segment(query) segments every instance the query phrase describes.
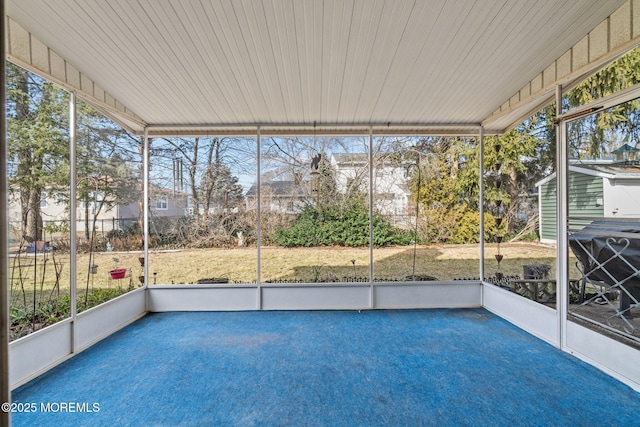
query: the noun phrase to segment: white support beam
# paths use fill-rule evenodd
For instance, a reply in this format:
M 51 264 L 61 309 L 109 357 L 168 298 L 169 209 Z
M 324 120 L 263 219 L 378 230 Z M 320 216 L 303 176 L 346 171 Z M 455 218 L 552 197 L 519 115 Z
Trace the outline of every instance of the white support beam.
M 561 120 L 556 126 L 556 193 L 557 197 L 556 204 L 556 233 L 557 239 L 556 270 L 557 290 L 556 290 L 558 347 L 565 348 L 566 339 L 565 335 L 568 299 L 568 282 L 569 278 L 567 225 L 568 209 L 567 185 L 568 179 L 568 150 L 566 134 L 566 122 Z M 562 112 L 562 105 L 563 87 L 558 85 L 555 92 L 556 106 L 556 117 L 560 116 Z
M 483 281 L 485 277 L 485 270 L 484 259 L 485 245 L 484 210 L 484 129 L 481 125 L 479 129 L 479 202 L 479 207 L 479 244 L 480 260 L 479 267 L 480 281 Z
M 368 193 L 369 203 L 369 263 L 369 278 L 370 286 L 369 305 L 372 310 L 375 306 L 373 283 L 374 283 L 374 252 L 373 254 L 374 246 L 374 225 L 373 227 L 374 208 L 373 204 L 375 199 L 374 194 L 374 161 L 373 130 L 370 126 L 369 131 L 368 140 L 369 168 L 368 172 L 369 176 L 369 189 Z
M 69 156 L 70 168 L 70 186 L 69 190 L 70 198 L 69 202 L 70 236 L 70 261 L 69 265 L 70 273 L 70 313 L 72 321 L 71 324 L 71 347 L 70 352 L 75 354 L 76 348 L 76 325 L 75 323 L 77 315 L 77 196 L 76 192 L 77 182 L 77 171 L 76 167 L 77 155 L 77 113 L 76 94 L 72 91 L 69 95 L 69 136 L 70 152 Z
M 592 114 L 598 111 L 606 109 L 637 99 L 640 95 L 640 83 L 625 89 L 617 92 L 594 101 L 586 105 L 574 109 L 564 114 L 559 111 L 556 112 L 556 123 L 561 120 L 570 121 Z
M 262 282 L 261 273 L 261 248 L 262 244 L 261 213 L 261 158 L 262 160 L 261 151 L 261 130 L 258 126 L 256 134 L 256 148 L 257 164 L 256 179 L 257 191 L 256 193 L 257 197 L 256 216 L 257 238 L 257 278 L 256 276 L 257 284 L 257 309 L 262 310 L 262 290 L 261 286 Z
M 2 115 L 0 119 L 0 164 L 3 165 L 0 175 L 0 304 L 0 403 L 11 403 L 9 372 L 9 334 L 10 328 L 9 289 L 8 230 L 8 188 L 6 168 L 7 161 L 6 114 L 6 62 L 2 60 L 0 66 L 0 79 L 2 83 L 0 90 L 0 102 L 2 106 Z M 5 46 L 6 30 L 5 26 L 6 22 L 3 18 L 0 28 L 2 39 L 0 43 L 0 51 L 2 59 L 6 57 Z M 0 411 L 0 426 L 10 426 L 10 413 L 6 411 Z M 0 11 L 5 18 L 5 0 L 0 0 Z
M 148 288 L 149 282 L 149 204 L 149 191 L 150 145 L 148 134 L 148 130 L 145 128 L 142 140 L 143 148 L 143 210 L 144 214 L 143 221 L 144 247 L 143 246 L 144 265 L 143 269 L 144 281 L 144 286 Z

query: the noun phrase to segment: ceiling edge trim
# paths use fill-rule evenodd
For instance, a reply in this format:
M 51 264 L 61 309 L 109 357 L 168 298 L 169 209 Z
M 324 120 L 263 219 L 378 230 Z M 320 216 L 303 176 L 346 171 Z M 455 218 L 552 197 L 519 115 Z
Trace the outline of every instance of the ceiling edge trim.
M 483 126 L 496 132 L 503 133 L 510 130 L 554 100 L 555 87 L 561 84 L 564 92 L 570 90 L 589 77 L 640 44 L 640 5 L 640 0 L 629 0 L 593 30 L 506 101 L 499 108 L 481 122 Z M 496 126 L 491 124 L 506 121 L 507 125 Z M 526 113 L 522 114 L 523 108 L 527 108 Z
M 239 123 L 222 125 L 206 124 L 195 125 L 191 124 L 179 125 L 151 125 L 147 127 L 149 137 L 194 136 L 255 136 L 259 128 L 261 136 L 277 136 L 344 135 L 368 135 L 370 130 L 373 135 L 399 135 L 407 136 L 412 135 L 453 136 L 476 136 L 480 134 L 480 123 L 443 124 L 423 123 L 404 124 L 384 123 L 344 123 L 288 124 L 267 124 Z
M 132 111 L 113 97 L 96 83 L 80 71 L 8 16 L 6 18 L 7 60 L 56 84 L 69 91 L 75 92 L 77 96 L 87 102 L 126 129 L 130 131 L 139 132 L 146 126 L 145 122 Z

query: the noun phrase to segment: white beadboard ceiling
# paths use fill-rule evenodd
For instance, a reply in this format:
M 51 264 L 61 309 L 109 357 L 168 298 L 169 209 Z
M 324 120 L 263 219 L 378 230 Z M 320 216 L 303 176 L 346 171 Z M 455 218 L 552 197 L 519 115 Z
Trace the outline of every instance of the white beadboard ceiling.
M 290 130 L 302 125 L 340 129 L 370 125 L 395 127 L 441 125 L 478 125 L 624 3 L 622 0 L 176 0 L 8 0 L 7 15 L 110 94 L 149 126 L 159 125 L 171 129 L 222 127 L 241 130 L 256 125 Z

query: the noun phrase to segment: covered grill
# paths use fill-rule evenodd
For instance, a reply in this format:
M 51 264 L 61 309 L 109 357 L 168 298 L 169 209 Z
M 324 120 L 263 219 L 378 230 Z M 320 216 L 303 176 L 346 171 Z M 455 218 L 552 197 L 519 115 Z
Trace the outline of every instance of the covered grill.
M 631 303 L 637 304 L 640 299 L 640 219 L 599 219 L 590 223 L 582 229 L 573 233 L 569 237 L 569 246 L 582 265 L 583 280 L 604 284 L 610 289 L 618 289 L 621 295 L 620 308 L 621 313 L 627 311 L 631 308 Z

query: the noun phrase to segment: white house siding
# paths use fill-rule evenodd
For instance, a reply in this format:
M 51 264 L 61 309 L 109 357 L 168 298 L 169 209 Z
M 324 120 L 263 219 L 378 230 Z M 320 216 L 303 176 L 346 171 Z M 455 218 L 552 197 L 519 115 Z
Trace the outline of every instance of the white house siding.
M 608 179 L 604 179 L 604 193 L 606 196 L 604 199 L 604 212 L 606 217 L 623 218 L 640 218 L 640 179 L 626 179 L 622 180 Z
M 411 193 L 408 187 L 408 179 L 405 168 L 396 164 L 391 164 L 384 162 L 380 162 L 374 166 L 374 178 L 373 187 L 375 212 L 384 216 L 394 225 L 399 227 L 410 226 L 412 222 L 409 217 L 410 209 L 410 199 Z M 354 189 L 348 187 L 354 182 L 360 183 L 359 191 L 368 192 L 369 188 L 368 154 L 353 154 L 335 153 L 330 160 L 334 173 L 337 191 L 344 194 Z
M 407 216 L 408 212 L 408 201 L 410 193 L 407 184 L 407 179 L 404 168 L 389 166 L 383 166 L 376 168 L 374 186 L 375 208 L 378 213 L 387 216 Z
M 357 191 L 368 192 L 369 182 L 368 167 L 366 163 L 362 162 L 339 162 L 335 160 L 335 156 L 333 156 L 331 160 L 331 165 L 334 170 L 334 178 L 337 192 L 344 194 L 357 189 L 349 188 L 354 185 L 358 185 Z

